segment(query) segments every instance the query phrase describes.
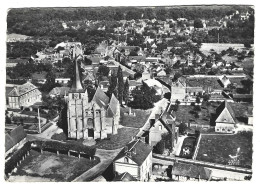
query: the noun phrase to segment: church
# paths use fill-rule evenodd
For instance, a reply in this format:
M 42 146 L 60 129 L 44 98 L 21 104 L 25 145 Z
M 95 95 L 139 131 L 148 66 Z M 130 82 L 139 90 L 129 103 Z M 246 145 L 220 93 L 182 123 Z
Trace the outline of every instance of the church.
M 74 77 L 71 88 L 68 93 L 67 100 L 67 111 L 68 133 L 68 137 L 72 139 L 102 139 L 107 138 L 107 134 L 117 134 L 117 130 L 119 125 L 120 115 L 120 106 L 119 102 L 116 97 L 112 94 L 111 99 L 98 87 L 94 95 L 93 99 L 89 102 L 87 89 L 84 89 L 82 84 L 81 77 L 78 64 L 78 57 L 74 61 Z

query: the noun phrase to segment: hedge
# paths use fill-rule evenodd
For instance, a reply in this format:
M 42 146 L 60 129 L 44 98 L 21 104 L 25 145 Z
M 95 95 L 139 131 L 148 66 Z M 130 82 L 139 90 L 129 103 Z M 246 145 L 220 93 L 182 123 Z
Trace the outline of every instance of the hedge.
M 58 151 L 62 151 L 66 152 L 71 151 L 75 151 L 79 153 L 81 152 L 84 153 L 89 156 L 92 157 L 95 155 L 96 149 L 97 148 L 85 146 L 81 144 L 71 143 L 63 143 L 55 141 L 38 141 L 39 140 L 31 142 L 36 145 L 39 149 L 53 149 Z
M 30 142 L 26 142 L 23 147 L 15 152 L 11 157 L 5 164 L 5 172 L 6 176 L 7 174 L 12 172 L 12 171 L 16 166 L 16 165 L 29 150 L 30 152 L 31 147 L 31 143 Z

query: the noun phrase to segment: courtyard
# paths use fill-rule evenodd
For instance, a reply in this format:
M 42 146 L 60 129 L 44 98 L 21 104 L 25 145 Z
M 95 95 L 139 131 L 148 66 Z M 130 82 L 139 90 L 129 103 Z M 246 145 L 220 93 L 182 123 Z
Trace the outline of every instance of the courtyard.
M 43 179 L 51 181 L 71 181 L 86 171 L 97 165 L 100 161 L 99 159 L 90 161 L 89 159 L 84 158 L 70 157 L 66 155 L 61 154 L 57 155 L 53 153 L 44 151 L 42 155 L 39 151 L 31 150 L 30 154 L 21 164 L 18 168 L 16 172 L 11 175 L 10 181 L 17 178 L 26 180 L 25 176 L 26 177 L 30 177 Z
M 241 132 L 233 135 L 227 134 L 203 134 L 198 145 L 198 150 L 196 160 L 208 162 L 216 163 L 241 167 L 247 168 L 251 168 L 252 164 L 252 132 Z

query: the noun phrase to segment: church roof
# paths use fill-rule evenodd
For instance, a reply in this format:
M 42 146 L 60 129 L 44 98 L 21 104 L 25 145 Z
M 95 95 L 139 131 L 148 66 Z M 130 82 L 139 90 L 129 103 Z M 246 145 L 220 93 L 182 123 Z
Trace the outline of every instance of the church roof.
M 92 101 L 94 101 L 101 107 L 107 107 L 107 106 L 109 102 L 109 97 L 103 92 L 105 91 L 102 91 L 100 87 L 97 87 L 96 91 L 93 97 Z
M 118 105 L 119 103 L 118 99 L 116 98 L 114 94 L 112 94 L 109 104 L 107 111 L 108 115 L 108 117 L 112 117 L 116 114 Z
M 72 82 L 71 91 L 74 92 L 84 92 L 83 85 L 82 87 L 81 77 L 78 64 L 77 61 L 77 59 L 73 60 L 75 61 L 74 66 L 74 77 Z

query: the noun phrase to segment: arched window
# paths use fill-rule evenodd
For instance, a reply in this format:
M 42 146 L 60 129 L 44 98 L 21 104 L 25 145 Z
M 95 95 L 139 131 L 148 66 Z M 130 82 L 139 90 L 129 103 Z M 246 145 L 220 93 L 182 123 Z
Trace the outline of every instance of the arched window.
M 124 161 L 125 163 L 129 163 L 129 159 L 126 157 L 125 156 Z

